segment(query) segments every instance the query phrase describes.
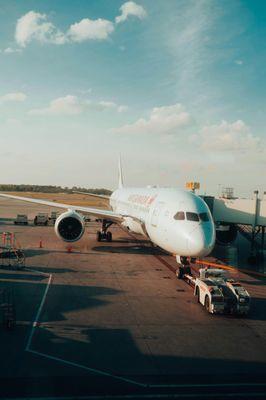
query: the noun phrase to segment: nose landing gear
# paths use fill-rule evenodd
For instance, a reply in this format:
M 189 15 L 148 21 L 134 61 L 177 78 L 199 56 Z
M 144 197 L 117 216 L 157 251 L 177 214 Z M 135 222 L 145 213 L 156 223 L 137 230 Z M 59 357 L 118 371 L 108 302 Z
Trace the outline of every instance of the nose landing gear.
M 191 263 L 195 262 L 195 259 L 193 258 L 181 256 L 177 256 L 177 262 L 180 264 L 176 272 L 176 275 L 178 279 L 183 279 L 183 277 L 186 273 L 187 274 L 191 275 L 191 270 L 190 263 L 193 262 Z
M 108 242 L 112 242 L 112 234 L 108 229 L 113 223 L 112 221 L 102 220 L 102 226 L 101 231 L 97 231 L 97 235 L 96 238 L 98 242 L 102 242 L 100 241 L 105 240 Z

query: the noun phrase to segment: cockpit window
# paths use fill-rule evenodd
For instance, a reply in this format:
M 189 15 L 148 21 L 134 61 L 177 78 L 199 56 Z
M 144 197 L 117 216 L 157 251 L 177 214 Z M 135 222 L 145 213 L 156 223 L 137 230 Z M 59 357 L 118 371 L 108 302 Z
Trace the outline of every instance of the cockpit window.
M 185 218 L 185 213 L 182 211 L 177 212 L 174 216 L 174 219 L 177 220 L 184 220 Z
M 199 217 L 197 213 L 190 212 L 186 212 L 186 216 L 187 220 L 192 221 L 199 221 Z
M 209 221 L 209 217 L 207 213 L 205 211 L 204 213 L 200 213 L 199 215 L 200 219 L 202 222 L 206 222 Z

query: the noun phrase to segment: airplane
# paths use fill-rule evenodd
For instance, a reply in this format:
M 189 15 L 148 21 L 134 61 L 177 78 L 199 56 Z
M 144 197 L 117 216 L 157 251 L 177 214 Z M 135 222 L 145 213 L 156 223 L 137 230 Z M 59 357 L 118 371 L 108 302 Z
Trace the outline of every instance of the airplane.
M 65 242 L 76 242 L 82 237 L 85 231 L 85 222 L 82 213 L 97 217 L 102 223 L 101 230 L 97 232 L 97 241 L 112 241 L 112 234 L 109 229 L 112 224 L 120 224 L 131 232 L 144 235 L 155 245 L 175 256 L 178 263 L 182 265 L 188 265 L 189 261 L 201 257 L 207 256 L 213 250 L 216 235 L 214 222 L 208 206 L 203 199 L 192 192 L 175 188 L 160 188 L 156 187 L 138 188 L 130 188 L 124 187 L 121 160 L 119 160 L 119 182 L 118 189 L 113 192 L 110 197 L 88 193 L 85 194 L 109 201 L 110 210 L 104 210 L 96 208 L 70 205 L 54 202 L 0 193 L 0 196 L 16 200 L 24 201 L 68 210 L 58 217 L 55 223 L 55 234 Z

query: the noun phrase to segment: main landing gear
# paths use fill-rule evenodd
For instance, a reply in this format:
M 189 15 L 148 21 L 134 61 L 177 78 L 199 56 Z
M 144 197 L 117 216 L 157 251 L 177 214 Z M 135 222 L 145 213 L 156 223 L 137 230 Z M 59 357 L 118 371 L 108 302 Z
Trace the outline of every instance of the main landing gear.
M 112 233 L 107 229 L 114 223 L 111 221 L 102 220 L 102 226 L 101 231 L 97 231 L 97 241 L 100 242 L 103 240 L 105 240 L 108 242 L 112 242 Z

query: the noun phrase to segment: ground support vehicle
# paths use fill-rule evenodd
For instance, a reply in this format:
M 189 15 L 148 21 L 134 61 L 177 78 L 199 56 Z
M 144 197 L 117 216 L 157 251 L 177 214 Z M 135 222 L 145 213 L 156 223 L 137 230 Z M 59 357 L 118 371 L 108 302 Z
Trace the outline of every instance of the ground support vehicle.
M 241 315 L 247 315 L 249 311 L 250 307 L 250 296 L 246 289 L 238 282 L 236 282 L 232 280 L 228 280 L 227 282 L 227 286 L 235 296 L 237 299 L 235 310 L 235 312 Z
M 226 273 L 223 269 L 217 268 L 218 269 L 210 268 L 201 268 L 199 271 L 199 276 L 197 277 L 192 274 L 190 266 L 187 265 L 181 266 L 177 273 L 177 277 L 184 280 L 194 288 L 194 294 L 197 298 L 199 303 L 203 305 L 209 313 L 216 314 L 223 314 L 228 313 L 236 315 L 245 315 L 249 312 L 250 306 L 250 298 L 249 294 L 244 287 L 240 283 L 228 278 Z
M 34 225 L 42 225 L 47 226 L 49 221 L 49 218 L 47 213 L 39 213 L 35 216 L 34 221 Z
M 28 219 L 27 215 L 23 214 L 18 214 L 15 220 L 14 219 L 14 224 L 17 225 L 28 225 Z
M 57 211 L 52 211 L 51 214 L 48 219 L 50 224 L 53 225 L 55 224 L 56 220 L 58 217 L 60 213 Z

